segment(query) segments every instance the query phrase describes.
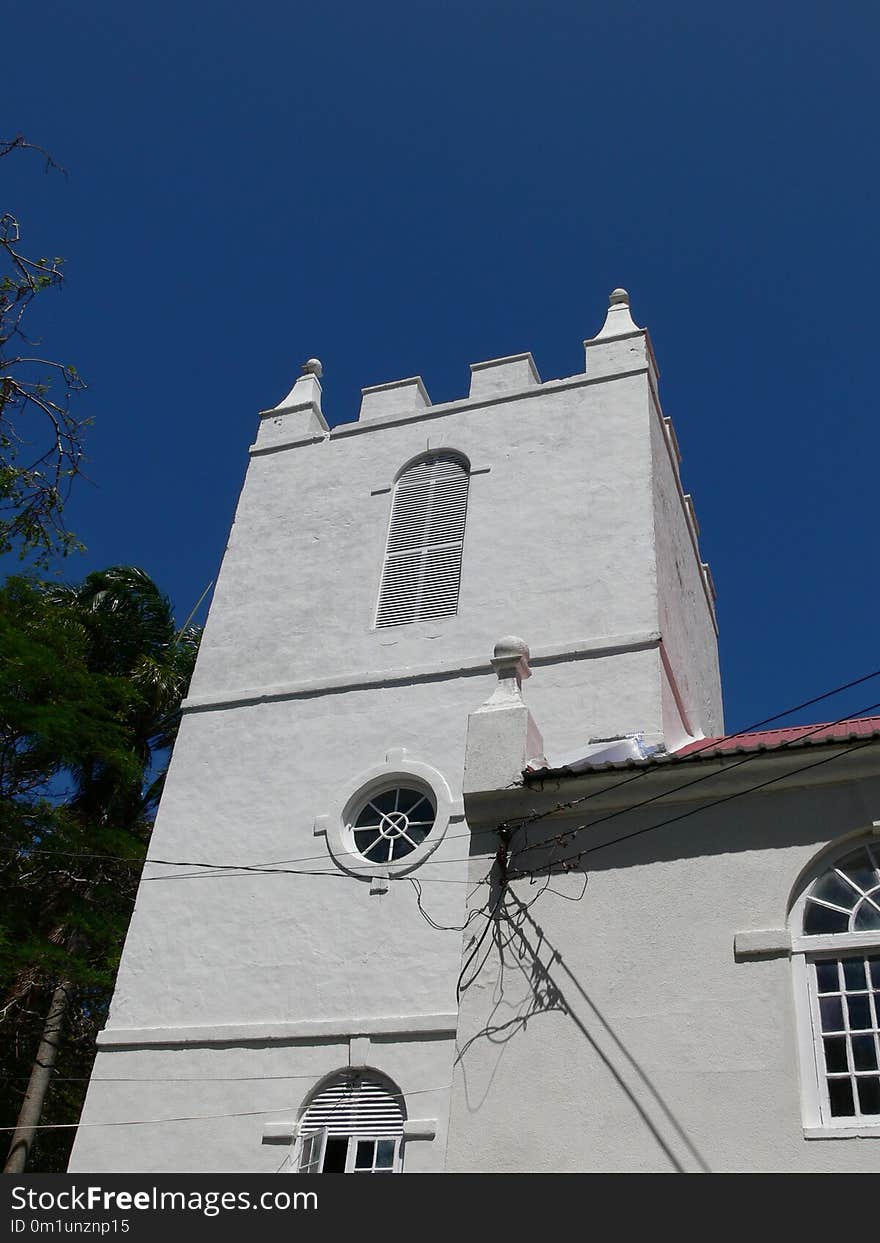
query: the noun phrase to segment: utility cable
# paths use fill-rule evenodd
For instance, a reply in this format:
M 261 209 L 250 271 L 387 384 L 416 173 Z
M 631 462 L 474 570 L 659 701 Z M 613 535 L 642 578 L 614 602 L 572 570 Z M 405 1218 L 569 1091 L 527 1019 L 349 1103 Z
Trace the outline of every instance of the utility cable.
M 249 1111 L 148 1119 L 118 1120 L 99 1122 L 48 1124 L 39 1124 L 27 1127 L 27 1131 L 105 1127 L 149 1125 L 230 1118 L 264 1116 L 268 1114 L 287 1113 L 291 1112 L 291 1105 L 286 1105 L 281 1107 Z M 404 1099 L 418 1095 L 452 1090 L 452 1083 L 439 1087 L 395 1093 L 385 1093 L 389 1096 Z M 0 1132 L 9 1132 L 18 1130 L 18 1126 L 1 1126 Z
M 232 875 L 250 872 L 302 875 L 322 875 L 356 879 L 349 875 L 327 870 L 295 870 L 278 865 L 323 861 L 327 858 L 326 854 L 294 858 L 258 865 L 209 863 L 204 861 L 190 861 L 150 858 L 142 859 L 91 852 L 57 850 L 38 847 L 28 848 L 0 847 L 0 853 L 63 857 L 121 863 L 143 867 L 150 863 L 159 866 L 197 868 L 203 871 L 192 875 L 207 875 L 213 872 L 226 872 Z M 765 725 L 852 688 L 880 675 L 878 669 L 748 726 L 735 733 L 706 741 L 704 745 L 690 751 L 681 761 L 687 761 L 705 751 L 718 747 L 720 743 L 751 733 Z M 663 764 L 645 766 L 624 780 L 549 810 L 501 827 L 520 828 L 561 811 L 581 804 L 610 791 L 615 791 L 635 780 L 662 769 Z M 806 733 L 780 744 L 779 749 L 848 720 L 857 719 L 852 713 L 834 722 L 821 724 L 812 728 Z M 706 779 L 702 777 L 612 814 L 617 816 Z M 476 833 L 496 833 L 498 829 L 494 828 L 478 828 L 464 834 L 447 834 L 443 840 L 471 840 Z M 727 767 L 734 767 L 765 753 L 758 751 Z M 434 864 L 465 862 L 469 859 L 454 859 L 434 860 Z M 145 881 L 169 879 L 174 877 L 143 877 Z M 878 702 L 860 711 L 865 712 L 880 707 Z M 430 882 L 439 878 L 421 878 Z M 406 879 L 399 877 L 389 877 L 389 880 Z
M 691 780 L 667 790 L 661 791 L 651 797 L 619 809 L 599 818 L 541 841 L 522 847 L 518 854 L 524 854 L 554 842 L 560 844 L 562 838 L 571 836 L 586 827 L 591 828 L 647 806 L 663 798 L 669 797 L 720 775 L 717 771 L 711 770 Z M 793 744 L 799 743 L 815 734 L 836 726 L 852 718 L 846 716 L 837 721 L 816 726 L 794 739 L 789 739 L 774 748 L 772 754 L 777 754 Z M 725 765 L 723 772 L 727 773 L 768 753 L 760 750 Z M 580 804 L 583 800 L 574 800 L 569 804 L 560 804 L 550 812 L 544 814 L 541 818 Z M 613 791 L 629 782 L 624 780 L 617 785 L 607 787 L 601 792 Z M 861 712 L 867 712 L 880 706 L 880 702 L 864 707 Z M 530 819 L 515 827 L 520 829 L 535 821 Z M 835 740 L 828 740 L 831 746 Z M 869 743 L 876 740 L 870 738 Z
M 850 745 L 843 750 L 814 762 L 778 775 L 758 784 L 702 804 L 695 808 L 657 823 L 593 846 L 585 848 L 568 859 L 542 866 L 532 870 L 518 870 L 510 874 L 512 879 L 530 878 L 544 870 L 544 866 L 551 867 L 558 867 L 564 871 L 572 869 L 580 859 L 592 853 L 656 830 L 694 815 L 706 812 L 713 808 L 801 773 L 831 762 L 846 754 L 850 754 L 873 744 L 876 740 L 872 739 L 865 742 Z

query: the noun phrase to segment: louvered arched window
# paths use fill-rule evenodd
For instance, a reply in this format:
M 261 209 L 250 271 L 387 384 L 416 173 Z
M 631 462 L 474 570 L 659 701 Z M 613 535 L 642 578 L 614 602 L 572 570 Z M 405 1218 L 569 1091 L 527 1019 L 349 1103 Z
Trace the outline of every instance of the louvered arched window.
M 454 615 L 457 611 L 468 495 L 469 469 L 465 459 L 451 452 L 438 452 L 423 456 L 403 471 L 395 487 L 376 621 L 377 628 Z
M 376 1075 L 341 1075 L 324 1086 L 310 1102 L 300 1122 L 300 1149 L 298 1167 L 301 1173 L 397 1173 L 403 1168 L 400 1149 L 404 1121 L 399 1094 Z

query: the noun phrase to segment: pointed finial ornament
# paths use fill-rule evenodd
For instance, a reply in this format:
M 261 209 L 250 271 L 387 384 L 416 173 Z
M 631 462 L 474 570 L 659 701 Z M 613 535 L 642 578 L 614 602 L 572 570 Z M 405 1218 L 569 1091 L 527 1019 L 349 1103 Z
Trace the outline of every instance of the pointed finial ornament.
M 328 431 L 321 409 L 321 389 L 320 378 L 324 372 L 320 359 L 310 358 L 301 367 L 301 374 L 288 394 L 271 410 L 262 413 L 290 412 L 305 408 L 311 408 L 316 415 L 322 431 Z
M 609 296 L 609 307 L 605 322 L 599 333 L 591 340 L 595 341 L 628 335 L 642 331 L 632 318 L 630 310 L 629 297 L 628 291 L 618 286 Z

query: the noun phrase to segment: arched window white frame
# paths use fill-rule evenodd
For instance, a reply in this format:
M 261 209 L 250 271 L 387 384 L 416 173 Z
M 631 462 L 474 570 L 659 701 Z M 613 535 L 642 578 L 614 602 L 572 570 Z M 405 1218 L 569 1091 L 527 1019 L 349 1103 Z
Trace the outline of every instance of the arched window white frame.
M 404 468 L 395 483 L 375 624 L 377 629 L 454 615 L 458 607 L 469 482 L 469 463 L 461 454 L 447 450 L 424 454 Z
M 825 853 L 810 874 L 791 910 L 792 954 L 806 1135 L 810 1136 L 851 1134 L 880 1136 L 880 840 L 875 835 Z
M 361 1173 L 384 1174 L 403 1172 L 402 1144 L 405 1118 L 402 1095 L 390 1081 L 373 1071 L 347 1071 L 336 1075 L 319 1087 L 305 1107 L 298 1126 L 297 1170 L 301 1173 Z

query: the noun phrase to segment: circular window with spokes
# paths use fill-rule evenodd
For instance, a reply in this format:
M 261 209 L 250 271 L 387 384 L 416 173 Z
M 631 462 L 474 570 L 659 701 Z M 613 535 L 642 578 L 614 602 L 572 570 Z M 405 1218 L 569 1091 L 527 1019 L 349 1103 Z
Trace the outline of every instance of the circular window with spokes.
M 434 799 L 427 791 L 413 787 L 396 785 L 371 795 L 360 804 L 351 823 L 351 830 L 356 851 L 370 863 L 385 864 L 402 859 L 422 845 L 434 826 L 437 813 Z

